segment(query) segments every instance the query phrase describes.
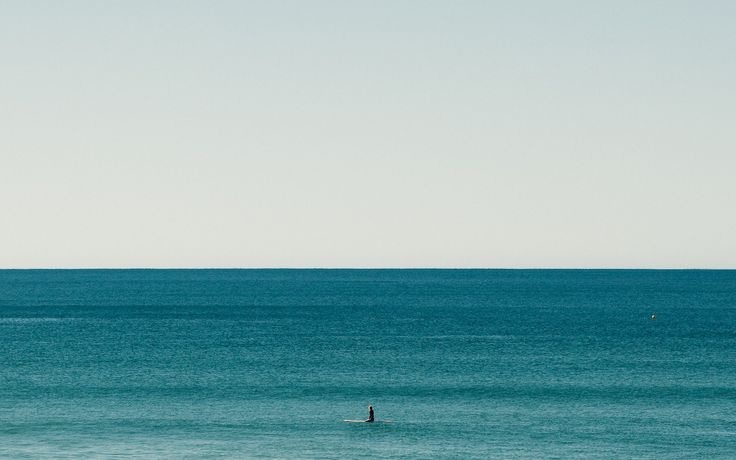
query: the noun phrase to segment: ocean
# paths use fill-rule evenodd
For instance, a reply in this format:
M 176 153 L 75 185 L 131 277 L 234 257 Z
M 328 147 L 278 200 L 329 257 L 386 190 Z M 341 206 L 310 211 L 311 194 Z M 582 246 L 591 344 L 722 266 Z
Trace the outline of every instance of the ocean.
M 345 458 L 652 458 L 736 458 L 736 271 L 683 270 L 4 270 L 0 271 L 0 458 Z M 367 418 L 369 404 L 375 408 L 377 423 L 347 423 L 343 420 Z

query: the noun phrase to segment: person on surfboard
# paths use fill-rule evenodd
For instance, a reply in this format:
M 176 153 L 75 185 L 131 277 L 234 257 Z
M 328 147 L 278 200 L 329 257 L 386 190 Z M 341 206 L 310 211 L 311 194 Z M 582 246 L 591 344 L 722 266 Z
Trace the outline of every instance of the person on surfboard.
M 369 405 L 369 416 L 367 420 L 364 422 L 374 422 L 374 411 L 372 405 Z

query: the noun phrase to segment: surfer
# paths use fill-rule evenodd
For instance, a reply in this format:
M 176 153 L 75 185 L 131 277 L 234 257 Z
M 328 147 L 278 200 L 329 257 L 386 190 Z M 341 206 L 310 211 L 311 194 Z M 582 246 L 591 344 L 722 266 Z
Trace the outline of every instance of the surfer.
M 650 316 L 651 321 L 652 320 L 656 320 L 656 313 L 653 312 Z
M 368 410 L 369 408 L 369 415 L 367 419 L 353 420 L 347 420 L 349 419 L 344 420 L 344 422 L 353 423 L 374 423 L 374 422 L 383 424 L 384 423 L 392 423 L 392 421 L 390 420 L 379 420 L 377 421 L 375 420 L 373 406 L 369 404 Z

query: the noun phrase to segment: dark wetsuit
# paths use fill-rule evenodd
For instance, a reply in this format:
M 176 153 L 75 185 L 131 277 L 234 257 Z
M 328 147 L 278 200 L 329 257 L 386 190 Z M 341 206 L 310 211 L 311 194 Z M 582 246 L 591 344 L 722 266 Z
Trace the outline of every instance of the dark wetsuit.
M 369 411 L 369 416 L 368 420 L 365 421 L 367 422 L 374 422 L 374 412 L 372 408 L 370 408 Z

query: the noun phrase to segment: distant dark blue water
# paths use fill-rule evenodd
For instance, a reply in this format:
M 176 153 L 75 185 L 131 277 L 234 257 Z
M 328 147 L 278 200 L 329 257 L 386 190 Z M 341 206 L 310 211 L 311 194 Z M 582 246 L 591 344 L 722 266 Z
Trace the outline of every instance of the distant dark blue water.
M 0 272 L 0 455 L 11 458 L 108 457 L 118 456 L 176 458 L 353 458 L 367 455 L 384 458 L 736 458 L 736 271 L 538 270 L 33 270 Z M 371 403 L 378 419 L 393 420 L 390 424 L 347 424 L 342 420 L 364 418 Z

